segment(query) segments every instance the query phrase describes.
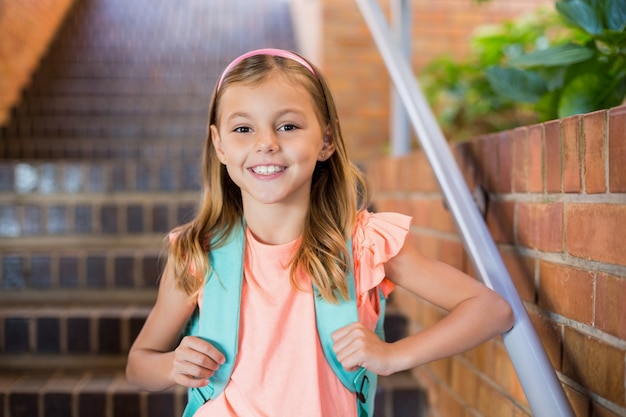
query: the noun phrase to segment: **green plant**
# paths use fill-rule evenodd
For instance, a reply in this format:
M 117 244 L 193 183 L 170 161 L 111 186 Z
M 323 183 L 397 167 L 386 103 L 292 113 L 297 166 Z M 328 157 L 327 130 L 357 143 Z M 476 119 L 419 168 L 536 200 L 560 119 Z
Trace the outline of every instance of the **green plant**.
M 530 104 L 518 102 L 495 91 L 486 76 L 485 69 L 503 63 L 511 56 L 518 56 L 526 50 L 548 44 L 548 36 L 559 39 L 571 37 L 570 30 L 562 28 L 557 14 L 552 10 L 540 9 L 517 20 L 479 27 L 470 39 L 470 53 L 467 59 L 460 60 L 447 56 L 438 57 L 423 69 L 419 77 L 426 96 L 436 115 L 446 137 L 455 140 L 461 140 L 483 133 L 507 129 L 536 121 L 536 115 Z
M 486 75 L 493 90 L 500 96 L 518 102 L 533 104 L 540 121 L 563 117 L 611 107 L 621 104 L 626 94 L 626 0 L 564 0 L 556 2 L 556 9 L 566 24 L 573 28 L 573 37 L 565 42 L 552 43 L 518 55 L 512 55 L 507 58 L 507 65 L 491 65 L 486 70 Z

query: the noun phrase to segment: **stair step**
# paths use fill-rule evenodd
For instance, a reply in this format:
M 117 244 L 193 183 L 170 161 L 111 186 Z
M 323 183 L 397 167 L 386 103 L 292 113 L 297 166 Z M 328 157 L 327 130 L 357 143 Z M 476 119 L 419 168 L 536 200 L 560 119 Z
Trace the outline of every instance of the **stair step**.
M 162 240 L 163 236 L 157 241 L 152 240 L 152 244 L 134 248 L 122 245 L 128 245 L 132 239 L 115 237 L 105 248 L 101 238 L 91 236 L 85 239 L 75 238 L 71 239 L 69 244 L 64 245 L 61 238 L 49 239 L 34 238 L 32 248 L 24 244 L 5 249 L 1 247 L 0 258 L 0 300 L 11 298 L 20 298 L 18 294 L 22 292 L 52 290 L 86 290 L 101 291 L 107 289 L 129 290 L 133 289 L 154 288 L 167 259 Z M 14 239 L 2 239 L 1 242 L 10 246 Z M 97 245 L 90 246 L 90 241 L 98 240 Z M 34 248 L 34 243 L 40 246 Z M 116 246 L 115 241 L 121 242 Z
M 150 239 L 154 242 L 154 236 L 160 239 L 173 228 L 192 220 L 197 207 L 199 195 L 195 194 L 179 194 L 173 193 L 167 196 L 141 197 L 130 195 L 126 199 L 122 194 L 110 199 L 102 196 L 89 199 L 89 195 L 84 194 L 79 198 L 68 198 L 64 201 L 34 200 L 20 204 L 10 204 L 0 198 L 0 237 L 15 239 L 0 240 L 0 248 L 10 251 L 22 243 L 29 247 L 42 246 L 36 239 L 43 238 L 54 243 L 55 239 L 64 239 L 58 243 L 67 244 L 74 242 L 81 248 L 83 239 L 90 247 L 101 238 L 104 242 L 113 240 L 116 244 L 128 238 L 130 242 Z
M 186 403 L 187 393 L 183 387 L 177 386 L 161 393 L 149 393 L 138 389 L 126 380 L 122 371 L 75 371 L 57 370 L 45 372 L 37 371 L 20 372 L 10 371 L 0 375 L 0 415 L 4 405 L 4 416 L 9 417 L 55 416 L 72 417 L 169 417 L 181 415 Z M 388 417 L 425 416 L 426 396 L 424 390 L 407 374 L 398 374 L 390 377 L 380 377 L 376 399 L 374 417 Z
M 0 415 L 8 417 L 32 417 L 36 416 L 49 417 L 61 416 L 66 417 L 136 417 L 170 417 L 182 414 L 186 400 L 186 390 L 178 385 L 164 392 L 152 393 L 142 392 L 125 380 L 122 370 L 110 371 L 103 370 L 85 371 L 74 371 L 58 370 L 45 372 L 38 371 L 4 372 L 0 375 Z
M 33 116 L 14 119 L 12 124 L 7 128 L 6 137 L 12 137 L 29 138 L 62 136 L 76 138 L 99 136 L 105 138 L 125 138 L 132 140 L 139 138 L 164 137 L 172 139 L 187 138 L 203 138 L 206 133 L 206 115 L 169 115 L 165 116 L 157 115 L 127 115 L 88 116 L 84 115 L 67 116 Z
M 72 369 L 96 368 L 109 369 L 123 369 L 129 348 L 139 332 L 152 306 L 153 300 L 150 304 L 140 305 L 136 302 L 125 305 L 119 304 L 111 305 L 97 304 L 91 305 L 77 304 L 38 306 L 24 305 L 0 308 L 0 369 L 49 369 L 53 368 Z
M 60 95 L 32 96 L 18 111 L 18 116 L 23 117 L 28 115 L 33 116 L 55 115 L 60 116 L 66 115 L 115 116 L 186 115 L 194 118 L 201 117 L 206 121 L 210 99 L 205 97 L 190 97 L 174 94 L 156 97 L 145 95 L 121 96 L 84 96 Z
M 205 128 L 200 136 L 196 135 L 174 139 L 166 137 L 156 136 L 149 138 L 142 138 L 138 137 L 128 138 L 99 137 L 98 135 L 84 135 L 80 137 L 64 136 L 59 134 L 38 136 L 21 137 L 18 132 L 13 132 L 14 127 L 0 129 L 0 158 L 11 160 L 16 163 L 29 162 L 18 160 L 39 159 L 50 159 L 54 161 L 61 159 L 75 160 L 92 159 L 101 159 L 108 160 L 113 158 L 126 160 L 130 159 L 144 163 L 149 160 L 161 164 L 165 163 L 174 164 L 178 161 L 195 161 L 194 167 L 199 166 L 201 152 L 203 147 L 206 134 Z
M 200 149 L 195 148 L 192 153 L 161 150 L 160 155 L 146 150 L 128 149 L 128 159 L 100 159 L 85 161 L 63 159 L 59 160 L 38 160 L 0 161 L 0 201 L 10 201 L 15 198 L 18 202 L 23 201 L 25 195 L 36 195 L 44 200 L 54 198 L 54 194 L 61 194 L 57 198 L 65 198 L 65 194 L 86 194 L 90 199 L 94 193 L 131 192 L 137 193 L 156 192 L 173 192 L 200 191 Z

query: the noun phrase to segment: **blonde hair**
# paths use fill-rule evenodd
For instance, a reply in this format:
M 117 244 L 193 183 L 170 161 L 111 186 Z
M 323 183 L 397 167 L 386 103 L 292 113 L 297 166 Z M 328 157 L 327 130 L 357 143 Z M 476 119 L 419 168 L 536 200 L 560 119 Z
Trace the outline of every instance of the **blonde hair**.
M 329 159 L 317 165 L 313 174 L 310 204 L 303 231 L 301 242 L 293 258 L 290 271 L 291 284 L 301 288 L 296 272 L 301 271 L 310 277 L 324 299 L 334 302 L 348 298 L 347 273 L 351 266 L 347 246 L 358 213 L 365 206 L 367 190 L 364 179 L 357 167 L 350 162 L 341 133 L 336 108 L 326 81 L 317 68 L 311 65 L 312 71 L 294 60 L 279 56 L 260 54 L 246 57 L 224 74 L 219 85 L 214 90 L 209 111 L 209 126 L 218 123 L 220 97 L 230 86 L 238 84 L 259 84 L 269 77 L 279 76 L 304 87 L 312 97 L 318 118 L 323 132 L 328 128 L 336 149 Z M 170 255 L 174 262 L 177 287 L 194 296 L 201 289 L 210 267 L 207 254 L 212 245 L 220 247 L 235 225 L 243 223 L 243 208 L 240 188 L 230 179 L 225 166 L 218 160 L 212 141 L 211 128 L 208 133 L 204 146 L 202 166 L 203 180 L 202 194 L 198 212 L 194 220 L 177 228 L 177 238 L 171 242 Z

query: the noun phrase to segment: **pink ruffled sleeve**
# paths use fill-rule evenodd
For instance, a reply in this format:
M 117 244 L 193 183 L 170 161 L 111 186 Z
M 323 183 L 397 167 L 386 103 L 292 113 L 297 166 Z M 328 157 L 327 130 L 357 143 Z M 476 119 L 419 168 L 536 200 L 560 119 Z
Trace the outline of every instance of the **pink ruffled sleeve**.
M 386 297 L 396 286 L 385 277 L 384 264 L 398 253 L 404 244 L 409 232 L 411 217 L 397 213 L 372 213 L 364 211 L 358 215 L 353 237 L 353 252 L 356 289 L 358 296 L 359 322 L 374 330 L 380 311 L 378 297 L 375 291 L 369 291 L 378 287 Z

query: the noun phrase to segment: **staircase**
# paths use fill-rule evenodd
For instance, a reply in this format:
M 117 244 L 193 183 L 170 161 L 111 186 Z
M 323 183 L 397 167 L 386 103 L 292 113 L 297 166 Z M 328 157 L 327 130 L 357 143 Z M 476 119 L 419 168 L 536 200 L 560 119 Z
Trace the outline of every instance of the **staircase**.
M 216 77 L 232 58 L 249 49 L 268 46 L 295 49 L 287 2 L 267 0 L 212 1 L 190 0 L 183 3 L 161 0 L 81 0 L 77 1 L 8 124 L 0 132 L 0 417 L 168 417 L 180 415 L 187 399 L 185 390 L 178 387 L 162 393 L 142 393 L 126 381 L 123 372 L 129 348 L 154 302 L 158 278 L 164 262 L 163 239 L 171 228 L 192 218 L 198 201 L 200 152 L 205 137 L 207 108 Z M 413 416 L 424 404 L 423 394 L 408 375 L 381 378 L 376 417 Z M 391 337 L 403 331 L 403 318 L 389 313 L 388 326 Z

